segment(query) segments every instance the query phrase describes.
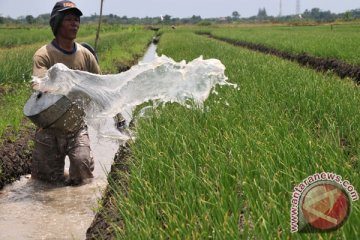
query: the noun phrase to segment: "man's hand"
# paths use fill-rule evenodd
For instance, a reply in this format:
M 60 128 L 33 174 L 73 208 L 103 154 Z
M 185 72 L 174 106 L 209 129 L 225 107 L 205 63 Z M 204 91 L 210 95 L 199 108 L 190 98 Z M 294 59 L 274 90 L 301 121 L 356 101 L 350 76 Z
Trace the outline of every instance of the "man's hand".
M 31 84 L 32 89 L 35 90 L 39 90 L 39 83 L 32 81 Z
M 44 88 L 41 83 L 41 80 L 38 78 L 33 76 L 32 80 L 31 81 L 31 85 L 32 89 L 38 91 L 46 93 L 49 92 L 45 89 L 42 88 Z

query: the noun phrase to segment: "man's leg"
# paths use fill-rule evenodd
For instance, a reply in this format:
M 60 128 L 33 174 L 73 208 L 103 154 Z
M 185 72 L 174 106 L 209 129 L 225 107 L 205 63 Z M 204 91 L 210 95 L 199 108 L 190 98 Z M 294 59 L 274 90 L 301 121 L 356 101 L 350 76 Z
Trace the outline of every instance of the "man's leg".
M 69 179 L 69 185 L 76 185 L 82 183 L 84 179 L 91 178 L 93 177 L 92 171 L 94 170 L 94 162 L 91 153 L 89 136 L 88 135 L 87 128 L 82 128 L 75 136 L 68 139 L 68 151 L 67 156 L 68 154 L 70 160 Z
M 64 175 L 65 153 L 61 145 L 61 140 L 57 139 L 56 132 L 51 129 L 37 129 L 35 136 L 35 144 L 33 154 L 32 164 L 31 169 L 31 175 L 33 179 L 36 179 L 53 182 L 64 181 Z

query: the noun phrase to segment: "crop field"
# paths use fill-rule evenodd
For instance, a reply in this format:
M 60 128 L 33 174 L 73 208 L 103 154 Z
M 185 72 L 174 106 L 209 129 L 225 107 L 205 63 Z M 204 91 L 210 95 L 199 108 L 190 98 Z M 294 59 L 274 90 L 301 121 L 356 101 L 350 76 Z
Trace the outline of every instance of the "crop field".
M 225 43 L 196 33 L 202 31 L 218 36 L 262 44 L 292 52 L 306 52 L 315 56 L 337 58 L 353 64 L 360 64 L 358 25 L 335 25 L 332 30 L 330 26 L 293 27 L 285 26 L 263 27 L 231 27 L 227 26 L 163 28 L 157 50 L 159 55 L 164 54 L 178 61 L 190 61 L 202 55 L 204 59 L 217 58 L 227 67 L 225 73 L 231 83 L 237 84 L 237 88 L 226 86 L 216 88 L 217 94 L 211 94 L 202 109 L 188 109 L 173 103 L 155 110 L 151 117 L 138 119 L 136 129 L 136 141 L 131 144 L 132 157 L 129 163 L 130 173 L 116 172 L 121 179 L 126 179 L 126 195 L 123 186 L 110 179 L 109 183 L 113 190 L 111 216 L 119 216 L 122 220 L 112 218 L 106 219 L 115 231 L 116 238 L 123 239 L 355 239 L 360 235 L 360 208 L 358 202 L 353 202 L 351 213 L 345 224 L 335 232 L 304 234 L 290 232 L 290 213 L 293 188 L 308 176 L 322 172 L 333 172 L 347 179 L 358 191 L 360 184 L 359 172 L 360 142 L 360 89 L 351 79 L 341 79 L 330 72 L 320 73 L 292 62 Z M 21 125 L 23 105 L 30 93 L 31 59 L 36 49 L 50 40 L 51 36 L 32 39 L 27 42 L 4 40 L 0 37 L 0 137 L 8 126 L 17 130 Z M 109 26 L 103 31 L 98 51 L 100 65 L 104 73 L 114 73 L 125 65 L 135 64 L 137 59 L 143 54 L 154 33 L 139 27 L 120 27 Z M 77 41 L 85 41 L 93 44 L 94 29 L 87 27 Z M 39 30 L 22 30 L 25 34 L 34 31 L 44 31 Z
M 359 44 L 360 38 L 360 25 L 327 25 L 325 26 L 278 26 L 270 27 L 266 26 L 254 27 L 224 28 L 209 28 L 209 31 L 215 36 L 231 39 L 260 44 L 277 49 L 294 53 L 301 53 L 305 52 L 313 56 L 338 59 L 354 64 L 360 64 L 360 55 L 359 57 L 360 48 Z
M 349 180 L 355 186 L 360 186 L 358 157 L 360 117 L 358 113 L 360 96 L 359 88 L 350 81 L 344 81 L 331 74 L 323 74 L 275 57 L 253 52 L 195 34 L 191 30 L 163 32 L 157 52 L 172 57 L 178 61 L 184 59 L 189 61 L 201 55 L 205 58 L 216 58 L 221 60 L 226 67 L 226 72 L 230 82 L 238 84 L 240 90 L 229 87 L 217 89 L 219 95 L 212 95 L 205 104 L 203 111 L 190 110 L 176 105 L 169 105 L 155 114 L 153 118 L 142 120 L 137 128 L 138 138 L 133 146 L 134 158 L 130 166 L 129 191 L 125 197 L 120 187 L 116 195 L 118 210 L 124 221 L 125 229 L 118 228 L 118 235 L 127 239 L 150 238 L 155 239 L 203 239 L 207 238 L 224 239 L 289 239 L 351 239 L 359 235 L 359 206 L 355 201 L 350 217 L 343 227 L 333 233 L 311 234 L 290 234 L 290 208 L 293 188 L 308 176 L 318 172 L 334 172 Z M 345 138 L 347 145 L 340 144 Z

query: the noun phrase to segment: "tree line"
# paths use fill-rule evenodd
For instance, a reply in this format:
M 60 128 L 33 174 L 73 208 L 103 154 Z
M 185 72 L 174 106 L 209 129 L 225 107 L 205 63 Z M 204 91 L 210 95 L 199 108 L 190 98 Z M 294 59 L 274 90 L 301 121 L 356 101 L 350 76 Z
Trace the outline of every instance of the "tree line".
M 136 17 L 118 16 L 114 14 L 104 15 L 103 20 L 104 23 L 113 24 L 145 24 L 149 25 L 166 24 L 172 25 L 183 24 L 203 24 L 205 25 L 213 23 L 247 22 L 256 22 L 263 21 L 280 22 L 303 21 L 332 22 L 338 20 L 343 20 L 348 21 L 360 18 L 360 9 L 350 10 L 344 13 L 335 14 L 329 11 L 323 11 L 317 7 L 310 10 L 306 10 L 302 13 L 298 15 L 276 16 L 268 16 L 265 8 L 260 8 L 257 15 L 246 18 L 242 18 L 238 11 L 233 11 L 230 16 L 215 18 L 203 18 L 200 16 L 193 15 L 192 17 L 184 18 L 179 18 L 168 15 L 153 17 L 146 17 L 142 18 Z M 21 17 L 15 19 L 10 17 L 4 17 L 0 15 L 0 24 L 49 24 L 50 14 L 42 14 L 36 17 L 29 15 Z M 99 17 L 96 13 L 90 16 L 85 16 L 81 18 L 81 21 L 87 23 L 97 22 Z

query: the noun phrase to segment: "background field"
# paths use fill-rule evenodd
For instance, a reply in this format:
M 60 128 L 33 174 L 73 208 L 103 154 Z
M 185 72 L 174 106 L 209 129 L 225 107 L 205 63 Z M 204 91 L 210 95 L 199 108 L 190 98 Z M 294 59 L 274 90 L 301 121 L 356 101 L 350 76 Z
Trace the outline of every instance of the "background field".
M 334 172 L 349 180 L 355 186 L 359 186 L 358 165 L 359 128 L 360 120 L 358 113 L 360 96 L 359 88 L 349 81 L 343 81 L 330 74 L 324 75 L 272 56 L 256 53 L 203 37 L 186 30 L 163 32 L 157 53 L 169 55 L 176 60 L 191 60 L 201 55 L 205 58 L 218 58 L 224 63 L 229 81 L 239 85 L 240 90 L 229 87 L 218 89 L 219 94 L 211 96 L 206 103 L 203 111 L 189 110 L 174 104 L 160 110 L 149 120 L 142 120 L 138 127 L 138 137 L 133 147 L 134 157 L 129 178 L 129 194 L 125 197 L 118 191 L 118 210 L 125 220 L 125 230 L 118 233 L 128 240 L 148 236 L 155 239 L 202 239 L 207 238 L 230 239 L 248 238 L 263 239 L 287 238 L 290 234 L 290 204 L 293 187 L 300 183 L 304 178 L 317 172 Z M 295 234 L 290 238 L 299 239 L 351 239 L 358 235 L 359 207 L 356 202 L 348 222 L 335 233 L 305 235 Z M 340 139 L 345 139 L 349 144 L 342 147 Z
M 360 25 L 323 25 L 321 26 L 275 26 L 271 27 L 267 26 L 258 26 L 260 27 L 247 26 L 235 28 L 210 28 L 209 30 L 213 35 L 222 37 L 254 43 L 262 44 L 266 46 L 295 53 L 301 53 L 305 52 L 311 55 L 321 57 L 340 59 L 353 64 L 360 64 L 360 47 L 358 43 L 360 40 Z

